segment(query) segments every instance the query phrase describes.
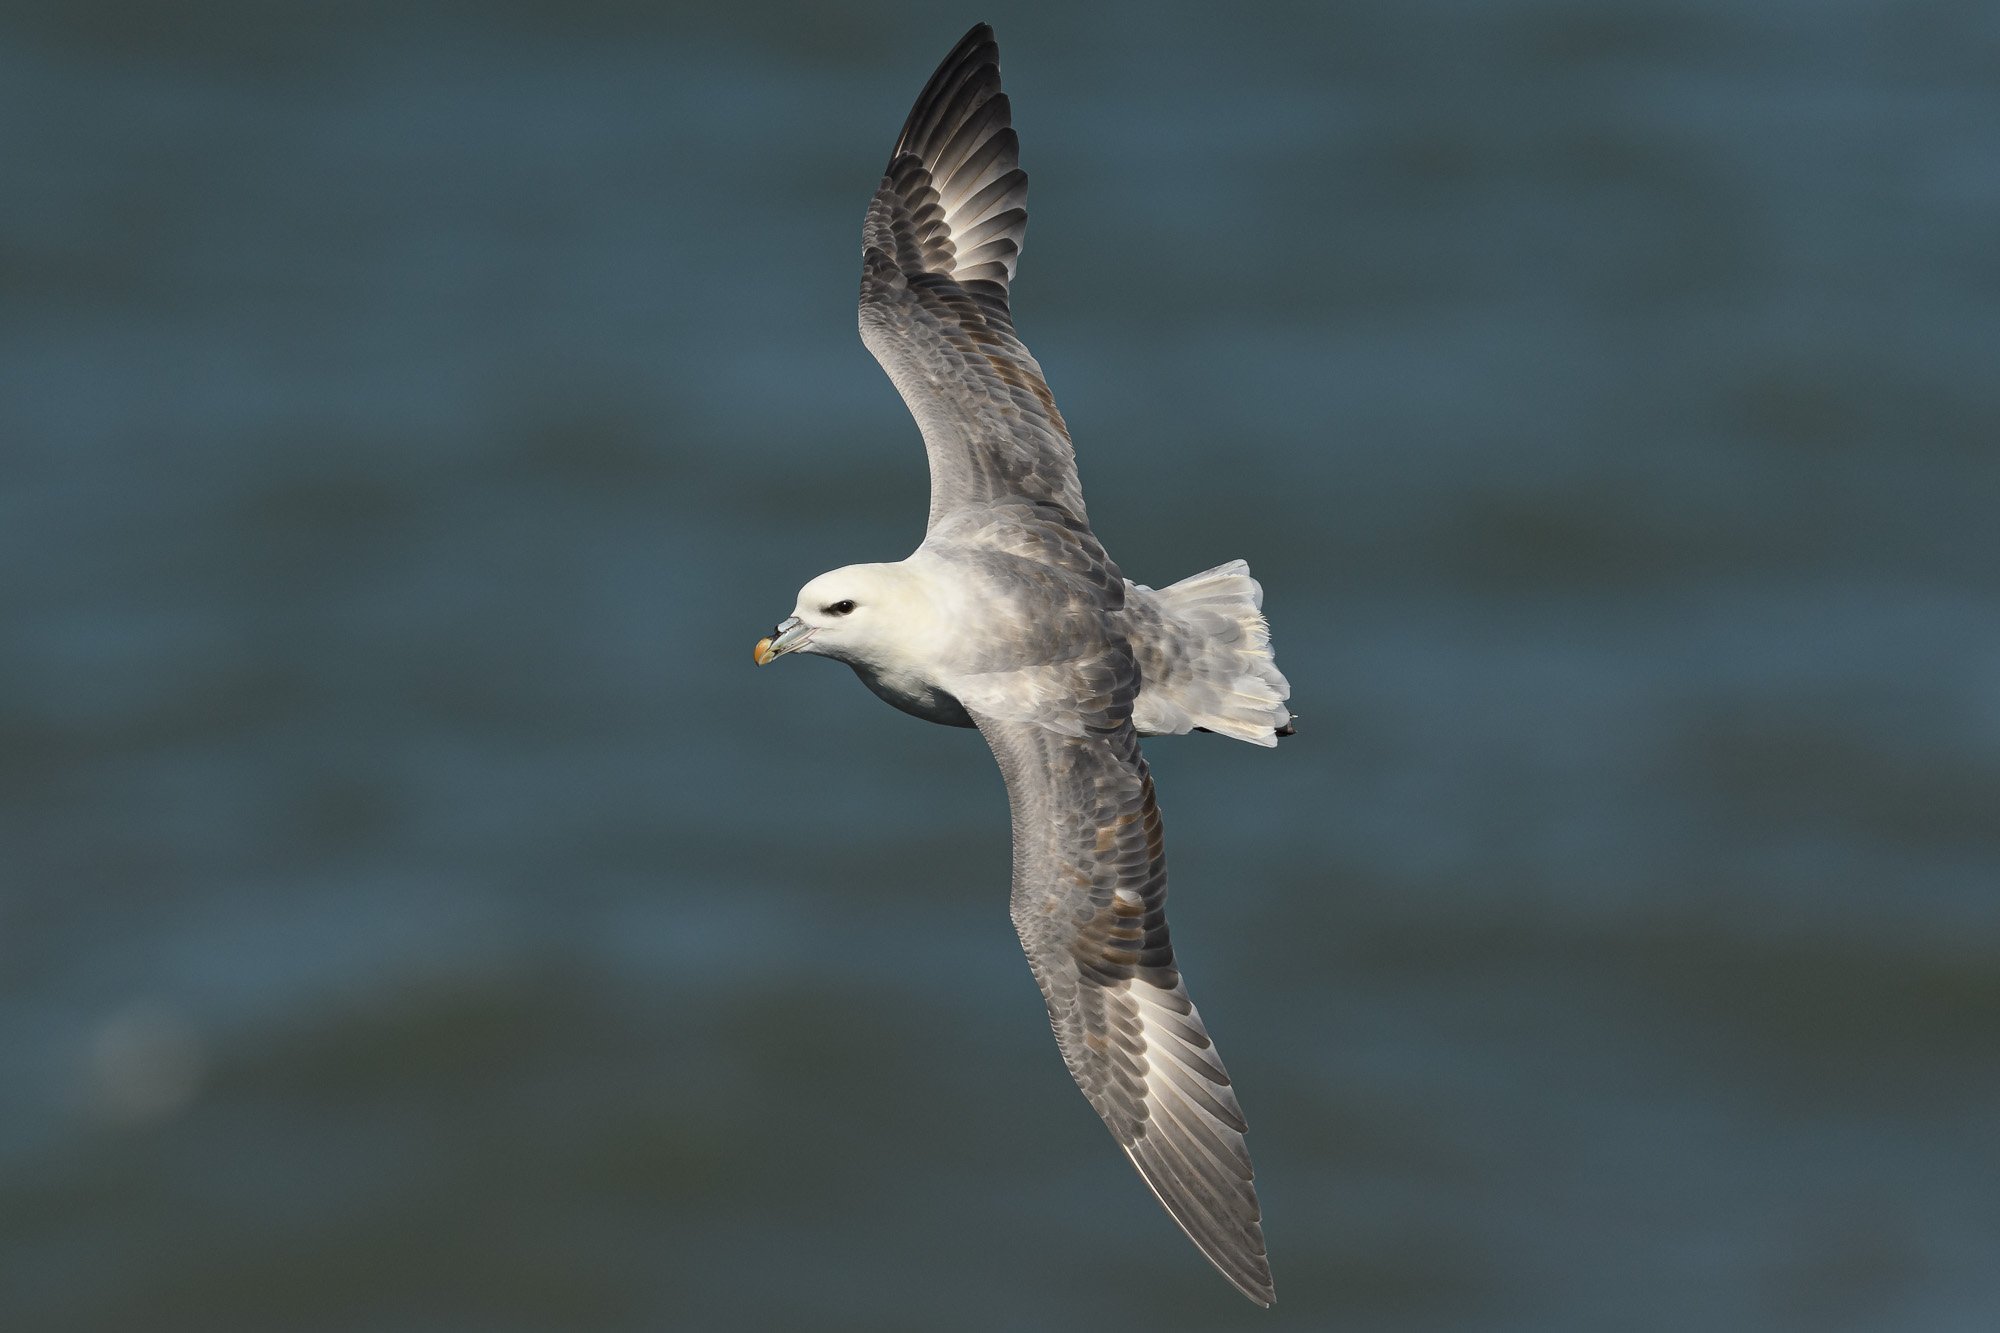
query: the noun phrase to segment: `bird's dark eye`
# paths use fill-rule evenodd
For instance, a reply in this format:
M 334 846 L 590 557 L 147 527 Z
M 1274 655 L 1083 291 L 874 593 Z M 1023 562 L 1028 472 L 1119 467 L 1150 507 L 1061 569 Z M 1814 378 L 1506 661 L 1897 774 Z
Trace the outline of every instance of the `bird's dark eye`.
M 856 603 L 850 599 L 844 599 L 822 609 L 827 613 L 834 616 L 845 616 L 856 610 Z

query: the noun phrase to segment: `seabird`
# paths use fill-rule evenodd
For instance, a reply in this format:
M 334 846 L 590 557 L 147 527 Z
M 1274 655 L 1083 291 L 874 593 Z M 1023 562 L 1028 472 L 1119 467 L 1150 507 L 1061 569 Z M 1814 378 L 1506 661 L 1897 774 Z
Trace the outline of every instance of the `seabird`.
M 956 45 L 918 96 L 865 216 L 859 329 L 921 428 L 933 483 L 926 537 L 906 560 L 842 567 L 808 582 L 790 615 L 754 647 L 758 665 L 798 652 L 846 661 L 881 699 L 924 720 L 980 730 L 1006 778 L 1013 828 L 1012 916 L 1070 1073 L 1161 1203 L 1206 1257 L 1250 1300 L 1268 1307 L 1274 1296 L 1240 1103 L 1178 970 L 1165 916 L 1166 872 L 1161 818 L 1139 737 L 1205 730 L 1266 746 L 1291 733 L 1287 683 L 1274 664 L 1260 586 L 1237 560 L 1159 590 L 1128 582 L 1089 527 L 1069 434 L 1038 365 L 1013 329 L 1009 297 L 1026 226 L 1026 188 L 991 27 L 978 24 Z

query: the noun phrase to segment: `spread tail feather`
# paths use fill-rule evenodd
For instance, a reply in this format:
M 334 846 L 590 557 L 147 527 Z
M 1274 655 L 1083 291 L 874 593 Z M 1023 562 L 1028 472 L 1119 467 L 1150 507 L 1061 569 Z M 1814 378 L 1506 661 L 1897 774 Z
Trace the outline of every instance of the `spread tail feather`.
M 1143 735 L 1178 734 L 1199 728 L 1269 747 L 1291 732 L 1292 715 L 1285 705 L 1291 687 L 1274 662 L 1268 623 L 1261 613 L 1262 590 L 1243 560 L 1234 560 L 1159 590 L 1129 584 L 1126 611 L 1128 635 L 1141 669 L 1141 689 L 1134 711 L 1134 723 Z

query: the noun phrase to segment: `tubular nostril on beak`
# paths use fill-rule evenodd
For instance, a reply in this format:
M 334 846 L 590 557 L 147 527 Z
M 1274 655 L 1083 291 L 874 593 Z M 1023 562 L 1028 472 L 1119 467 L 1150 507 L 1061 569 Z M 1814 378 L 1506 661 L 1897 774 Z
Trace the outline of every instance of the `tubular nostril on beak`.
M 764 665 L 777 657 L 800 648 L 812 637 L 813 629 L 795 615 L 774 627 L 771 636 L 759 641 L 754 650 L 754 658 L 759 665 Z

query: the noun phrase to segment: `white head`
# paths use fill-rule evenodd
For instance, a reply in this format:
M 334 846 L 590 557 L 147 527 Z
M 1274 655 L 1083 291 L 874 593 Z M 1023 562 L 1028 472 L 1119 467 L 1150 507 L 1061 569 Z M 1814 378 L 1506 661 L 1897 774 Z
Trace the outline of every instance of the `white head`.
M 801 589 L 792 616 L 774 628 L 770 637 L 759 641 L 754 654 L 759 666 L 794 651 L 825 655 L 853 663 L 889 665 L 905 654 L 913 639 L 925 633 L 934 618 L 931 601 L 917 576 L 900 563 L 851 565 L 817 576 Z

